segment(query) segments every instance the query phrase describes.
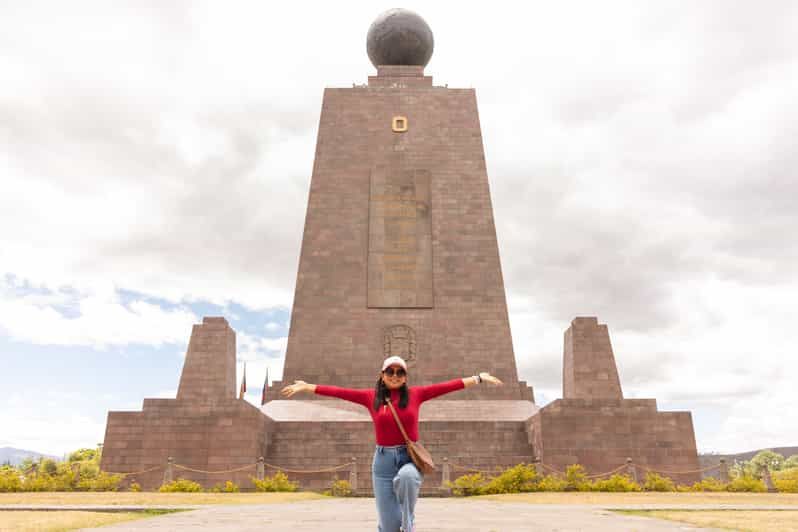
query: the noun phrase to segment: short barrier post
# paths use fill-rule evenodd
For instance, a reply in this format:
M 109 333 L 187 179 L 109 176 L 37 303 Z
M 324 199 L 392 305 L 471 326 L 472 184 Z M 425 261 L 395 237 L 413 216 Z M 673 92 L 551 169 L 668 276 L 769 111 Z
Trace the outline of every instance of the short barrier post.
M 719 480 L 723 483 L 728 483 L 729 481 L 728 466 L 724 457 L 720 459 L 719 474 Z
M 164 472 L 163 483 L 171 483 L 173 479 L 173 463 L 174 459 L 170 456 L 167 460 L 167 464 Z
M 631 457 L 626 458 L 627 473 L 635 483 L 639 483 L 637 473 Z
M 452 490 L 449 485 L 451 473 L 450 472 L 450 465 L 447 457 L 443 458 L 442 474 L 441 485 L 441 489 L 442 489 L 448 492 Z
M 357 484 L 357 457 L 353 456 L 352 459 L 352 464 L 350 472 L 350 478 L 349 480 L 351 488 L 355 493 L 358 489 Z
M 262 456 L 258 458 L 258 460 L 256 474 L 257 479 L 262 481 L 264 479 L 265 473 L 264 457 Z

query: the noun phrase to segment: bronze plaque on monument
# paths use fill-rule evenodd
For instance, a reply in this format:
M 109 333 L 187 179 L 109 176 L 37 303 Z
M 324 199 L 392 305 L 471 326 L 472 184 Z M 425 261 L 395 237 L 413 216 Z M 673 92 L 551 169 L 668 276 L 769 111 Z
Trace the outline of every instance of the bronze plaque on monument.
M 368 271 L 368 308 L 433 308 L 432 243 L 430 203 L 430 173 L 424 170 L 409 170 L 398 167 L 377 165 L 371 171 L 369 217 Z

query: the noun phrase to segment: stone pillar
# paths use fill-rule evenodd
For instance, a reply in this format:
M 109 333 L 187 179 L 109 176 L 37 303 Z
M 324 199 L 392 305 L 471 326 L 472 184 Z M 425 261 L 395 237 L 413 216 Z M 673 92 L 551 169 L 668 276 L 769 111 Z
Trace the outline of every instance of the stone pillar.
M 78 462 L 74 462 L 71 464 L 71 468 L 74 476 L 74 482 L 77 484 L 80 480 L 80 463 Z
M 173 463 L 174 459 L 170 456 L 168 458 L 166 467 L 164 473 L 163 482 L 164 484 L 172 482 L 173 478 Z
M 451 490 L 449 486 L 450 478 L 450 465 L 447 457 L 444 457 L 443 460 L 442 472 L 441 489 L 447 491 L 447 492 Z
M 637 474 L 636 469 L 630 457 L 629 456 L 626 460 L 627 473 L 632 480 L 637 483 L 639 482 Z
M 599 323 L 596 317 L 577 317 L 571 322 L 571 326 L 564 332 L 563 383 L 563 398 L 612 399 L 623 399 L 619 377 L 607 326 Z
M 719 480 L 723 483 L 728 483 L 729 481 L 728 466 L 724 457 L 720 459 L 719 474 Z
M 350 477 L 349 481 L 353 492 L 356 492 L 358 488 L 357 483 L 357 457 L 353 456 L 352 459 L 352 464 L 350 472 Z
M 236 344 L 235 333 L 223 317 L 204 317 L 202 325 L 194 325 L 192 331 L 178 388 L 177 399 L 198 402 L 212 402 L 220 400 L 236 398 Z
M 769 469 L 769 468 L 766 464 L 763 471 L 763 479 L 768 493 L 774 493 L 778 491 L 775 487 L 773 483 Z
M 256 474 L 257 479 L 259 480 L 263 480 L 265 475 L 265 472 L 264 457 L 260 456 L 258 459 Z

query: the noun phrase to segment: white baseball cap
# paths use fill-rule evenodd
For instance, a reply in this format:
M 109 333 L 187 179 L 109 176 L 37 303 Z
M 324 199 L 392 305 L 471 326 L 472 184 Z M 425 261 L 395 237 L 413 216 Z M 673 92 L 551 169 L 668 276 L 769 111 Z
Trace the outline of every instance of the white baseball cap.
M 382 371 L 393 365 L 398 365 L 402 367 L 407 372 L 407 366 L 405 361 L 401 357 L 397 356 L 392 356 L 385 359 L 382 366 Z

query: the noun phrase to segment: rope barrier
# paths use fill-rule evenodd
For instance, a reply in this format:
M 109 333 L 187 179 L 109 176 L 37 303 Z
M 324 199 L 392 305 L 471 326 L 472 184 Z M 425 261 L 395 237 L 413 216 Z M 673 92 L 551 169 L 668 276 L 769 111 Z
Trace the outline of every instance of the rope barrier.
M 332 467 L 312 470 L 291 469 L 263 462 L 264 467 L 283 472 L 297 474 L 306 474 L 336 472 L 353 466 L 355 462 L 349 462 Z M 654 469 L 641 464 L 633 464 L 632 465 L 646 471 L 666 475 L 679 475 L 701 473 L 721 468 L 720 464 L 699 469 L 683 471 L 671 471 Z M 257 463 L 251 464 L 234 469 L 213 471 L 207 471 L 173 463 L 172 466 L 179 469 L 202 474 L 220 474 L 240 472 L 257 466 Z M 494 471 L 462 466 L 449 461 L 449 466 L 454 470 L 478 473 L 489 476 L 501 472 L 498 466 Z M 103 471 L 108 474 L 126 476 L 146 474 L 167 467 L 163 465 L 157 465 L 150 468 L 133 472 L 115 472 Z M 612 470 L 604 473 L 585 476 L 589 480 L 614 474 L 626 468 L 628 464 L 623 464 Z M 543 462 L 538 462 L 533 465 L 539 465 L 551 472 L 564 477 L 565 473 Z
M 285 468 L 266 463 L 265 462 L 263 466 L 280 471 L 297 474 L 305 474 L 316 473 L 333 472 L 348 468 L 352 466 L 355 462 L 349 462 L 340 465 L 328 468 L 321 469 L 315 470 L 297 470 Z
M 565 472 L 560 471 L 553 467 L 541 462 L 538 463 L 544 468 L 547 469 L 552 472 L 563 476 L 565 475 Z
M 256 466 L 258 464 L 251 464 L 241 467 L 233 469 L 228 470 L 210 471 L 195 469 L 185 466 L 178 464 L 171 464 L 176 468 L 197 473 L 208 474 L 218 474 L 231 473 L 243 471 L 251 468 Z
M 139 475 L 147 473 L 154 471 L 158 469 L 162 469 L 166 466 L 158 465 L 144 470 L 133 472 L 125 472 L 127 473 L 119 472 L 114 472 L 102 471 L 111 475 L 117 475 L 126 476 L 135 475 Z
M 606 476 L 611 475 L 620 471 L 626 468 L 626 464 L 624 464 L 611 471 L 604 473 L 586 476 L 585 478 L 589 480 Z
M 495 474 L 501 470 L 497 469 L 493 471 L 467 467 L 461 466 L 458 464 L 451 462 L 448 463 L 453 470 L 457 470 L 469 472 L 473 472 L 487 475 L 489 476 Z
M 659 473 L 666 475 L 676 475 L 689 474 L 700 473 L 709 471 L 720 468 L 720 465 L 712 466 L 695 470 L 681 471 L 669 471 L 653 469 L 641 464 L 635 466 L 650 472 Z

